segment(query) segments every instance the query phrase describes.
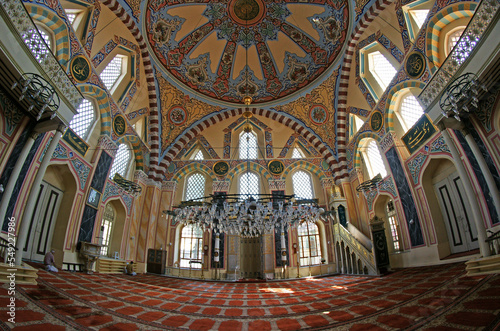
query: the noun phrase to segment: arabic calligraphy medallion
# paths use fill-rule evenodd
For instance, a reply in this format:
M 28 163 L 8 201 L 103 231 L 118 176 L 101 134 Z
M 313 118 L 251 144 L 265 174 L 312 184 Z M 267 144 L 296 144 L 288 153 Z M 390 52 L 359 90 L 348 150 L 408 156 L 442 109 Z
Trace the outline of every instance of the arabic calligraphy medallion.
M 77 56 L 75 57 L 74 57 L 71 63 L 71 71 L 72 75 L 75 79 L 77 82 L 82 83 L 87 81 L 90 75 L 90 65 L 87 59 L 83 56 Z
M 213 172 L 218 176 L 224 176 L 228 173 L 229 169 L 229 164 L 225 161 L 217 161 L 213 166 Z
M 409 77 L 416 79 L 420 77 L 424 72 L 426 67 L 426 64 L 423 56 L 420 52 L 416 51 L 410 54 L 407 59 L 405 65 L 405 69 Z
M 382 128 L 384 121 L 383 117 L 380 111 L 376 111 L 374 112 L 373 112 L 370 119 L 370 123 L 372 130 L 372 131 L 377 132 Z
M 121 115 L 116 115 L 113 121 L 113 128 L 116 135 L 121 136 L 125 133 L 127 126 L 126 122 L 123 116 Z
M 273 160 L 268 163 L 268 169 L 270 173 L 277 176 L 281 175 L 284 171 L 284 167 L 285 169 L 283 162 L 279 160 Z

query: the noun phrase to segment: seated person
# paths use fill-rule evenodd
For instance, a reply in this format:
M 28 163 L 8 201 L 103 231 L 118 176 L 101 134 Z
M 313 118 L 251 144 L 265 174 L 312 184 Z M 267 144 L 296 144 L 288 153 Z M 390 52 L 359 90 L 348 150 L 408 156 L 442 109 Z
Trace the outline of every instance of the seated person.
M 136 274 L 137 273 L 133 271 L 133 261 L 131 261 L 128 265 L 127 263 L 126 269 L 126 273 L 129 275 L 135 276 Z
M 58 270 L 55 266 L 55 261 L 54 256 L 55 250 L 53 249 L 50 250 L 52 251 L 47 252 L 44 258 L 44 264 L 47 271 L 56 272 L 58 272 Z

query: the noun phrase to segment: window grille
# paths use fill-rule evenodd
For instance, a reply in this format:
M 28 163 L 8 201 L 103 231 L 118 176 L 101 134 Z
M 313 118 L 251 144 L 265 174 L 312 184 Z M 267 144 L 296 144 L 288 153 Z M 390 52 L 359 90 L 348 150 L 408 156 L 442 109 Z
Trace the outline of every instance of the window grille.
M 95 110 L 92 102 L 86 99 L 83 99 L 79 106 L 77 110 L 78 114 L 75 115 L 70 123 L 70 128 L 79 136 L 84 139 L 86 139 L 92 124 L 95 120 Z
M 298 147 L 294 147 L 292 154 L 292 158 L 295 159 L 305 158 L 303 154 Z
M 418 101 L 414 95 L 408 94 L 403 100 L 401 104 L 400 114 L 406 126 L 406 131 L 414 125 L 417 121 L 423 114 L 424 112 Z
M 201 262 L 203 257 L 203 233 L 201 229 L 192 225 L 187 225 L 182 229 L 180 245 L 180 267 L 186 268 L 201 269 L 201 263 L 188 263 L 192 260 L 195 260 Z
M 204 156 L 201 150 L 199 150 L 194 157 L 194 160 L 204 160 Z
M 200 173 L 195 173 L 187 177 L 186 191 L 185 194 L 185 199 L 186 201 L 203 197 L 205 192 L 205 176 Z
M 369 69 L 375 78 L 382 89 L 385 90 L 390 83 L 397 71 L 387 59 L 384 55 L 383 55 L 378 51 L 376 51 L 368 54 L 369 62 Z
M 295 196 L 299 198 L 309 199 L 313 199 L 313 195 L 312 184 L 311 178 L 309 174 L 303 171 L 297 171 L 292 175 L 293 187 Z
M 24 41 L 34 55 L 38 62 L 42 62 L 46 58 L 53 46 L 52 43 L 52 39 L 49 33 L 42 28 L 37 26 L 39 34 L 35 30 L 30 30 L 27 34 L 23 35 Z
M 258 195 L 259 193 L 259 183 L 258 176 L 255 174 L 250 172 L 246 172 L 241 175 L 240 180 L 240 194 L 247 195 L 248 197 L 251 196 L 256 199 L 258 199 L 257 193 Z
M 379 150 L 377 144 L 375 140 L 371 140 L 368 145 L 367 154 L 366 152 L 369 162 L 369 163 L 371 170 L 371 176 L 372 178 L 376 176 L 376 175 L 380 173 L 382 177 L 385 177 L 387 173 Z
M 240 136 L 239 145 L 239 155 L 240 159 L 256 159 L 257 157 L 257 139 L 256 135 L 252 132 L 243 132 Z
M 120 144 L 120 145 L 117 152 L 110 172 L 110 178 L 114 178 L 112 177 L 117 173 L 119 173 L 122 177 L 126 177 L 126 174 L 131 155 L 127 145 L 125 144 Z
M 122 73 L 122 68 L 123 58 L 120 56 L 115 56 L 111 62 L 106 66 L 99 76 L 105 85 L 108 89 L 110 91 L 115 84 Z
M 428 14 L 429 10 L 427 10 L 421 9 L 423 10 L 411 10 L 409 11 L 414 20 L 418 27 L 420 29 L 423 25 L 424 24 Z

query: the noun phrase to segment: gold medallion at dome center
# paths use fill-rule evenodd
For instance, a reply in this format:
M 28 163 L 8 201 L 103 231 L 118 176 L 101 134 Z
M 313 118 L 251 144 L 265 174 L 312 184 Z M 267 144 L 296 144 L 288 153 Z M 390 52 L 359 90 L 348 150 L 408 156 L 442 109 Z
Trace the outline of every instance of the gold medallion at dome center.
M 265 14 L 265 6 L 261 0 L 234 0 L 230 2 L 229 9 L 229 16 L 237 23 L 244 26 L 250 26 L 255 24 L 261 21 Z

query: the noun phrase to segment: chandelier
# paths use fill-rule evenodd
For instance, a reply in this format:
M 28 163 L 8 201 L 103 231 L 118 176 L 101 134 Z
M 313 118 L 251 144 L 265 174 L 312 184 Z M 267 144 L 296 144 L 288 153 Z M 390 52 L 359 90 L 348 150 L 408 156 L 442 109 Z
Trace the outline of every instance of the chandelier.
M 173 212 L 167 213 L 175 216 L 174 221 L 186 225 L 193 225 L 200 228 L 204 231 L 209 229 L 214 230 L 217 234 L 222 233 L 241 236 L 247 238 L 257 237 L 267 232 L 296 228 L 303 222 L 316 222 L 325 212 L 323 208 L 318 208 L 317 199 L 295 199 L 295 195 L 271 194 L 216 194 L 211 196 L 181 202 L 180 206 L 176 207 Z

